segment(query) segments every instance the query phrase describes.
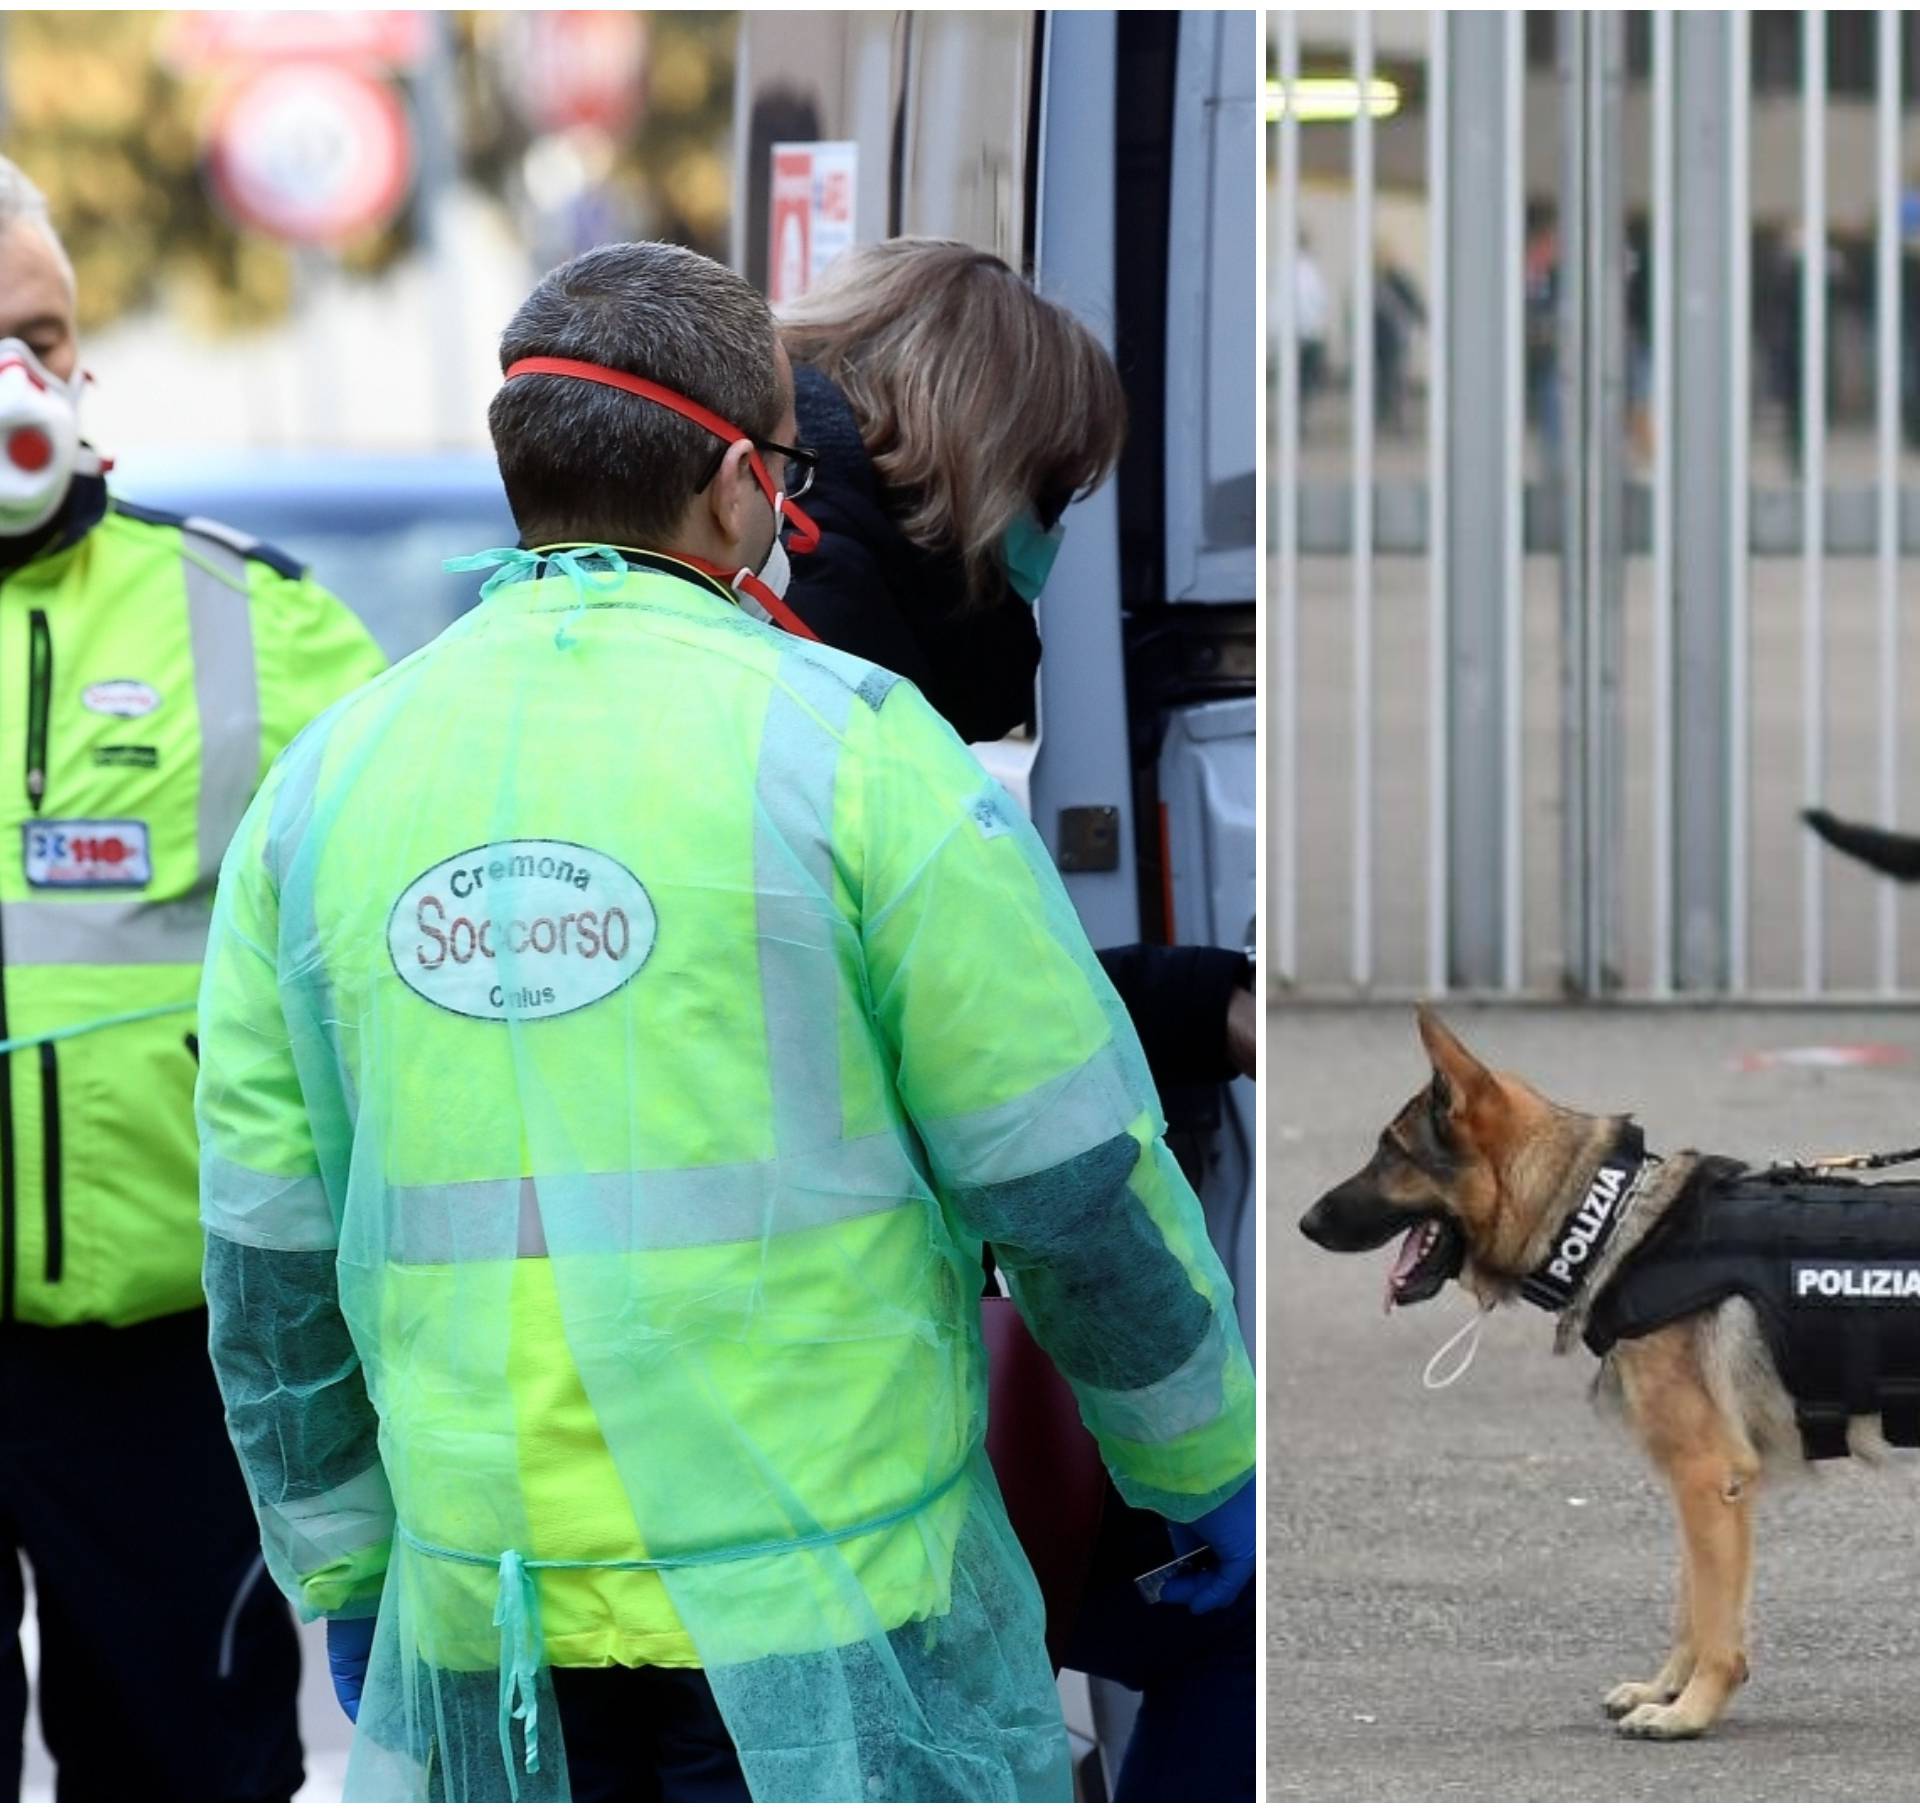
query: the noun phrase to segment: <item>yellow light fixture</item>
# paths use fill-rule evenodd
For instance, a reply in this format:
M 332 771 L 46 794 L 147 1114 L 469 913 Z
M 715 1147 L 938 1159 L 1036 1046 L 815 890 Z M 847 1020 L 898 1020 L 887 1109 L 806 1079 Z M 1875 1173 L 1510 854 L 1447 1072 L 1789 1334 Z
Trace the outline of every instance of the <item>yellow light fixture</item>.
M 1361 85 L 1351 76 L 1298 77 L 1290 85 L 1293 116 L 1302 123 L 1350 122 L 1358 116 L 1361 103 Z M 1401 85 L 1389 78 L 1375 76 L 1369 83 L 1366 96 L 1368 113 L 1376 120 L 1391 117 L 1399 112 L 1402 100 Z M 1271 78 L 1267 81 L 1266 118 L 1271 125 L 1286 116 L 1290 104 L 1278 78 Z

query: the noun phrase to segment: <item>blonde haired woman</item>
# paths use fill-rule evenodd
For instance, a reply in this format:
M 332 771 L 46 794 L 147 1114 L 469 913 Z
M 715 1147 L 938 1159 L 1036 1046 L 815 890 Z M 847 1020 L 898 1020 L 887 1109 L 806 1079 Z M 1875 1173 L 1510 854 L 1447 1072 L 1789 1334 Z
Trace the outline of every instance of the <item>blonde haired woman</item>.
M 1100 486 L 1118 463 L 1125 431 L 1125 398 L 1115 365 L 1089 329 L 993 255 L 950 240 L 899 239 L 853 250 L 781 319 L 794 370 L 799 438 L 819 459 L 805 506 L 822 532 L 816 551 L 795 557 L 786 599 L 815 635 L 908 677 L 968 741 L 1000 737 L 1030 717 L 1040 646 L 1033 610 L 1061 537 L 1060 518 L 1070 502 Z M 1144 1697 L 1113 1798 L 1143 1801 L 1244 1801 L 1254 1799 L 1254 1594 L 1255 1504 L 1252 1483 L 1198 1528 L 1173 1533 L 1180 1552 L 1211 1545 L 1217 1565 L 1166 1587 L 1162 1604 L 1146 1605 L 1132 1581 L 1170 1560 L 1168 1525 L 1108 1494 L 1097 1542 L 1055 1660 L 1135 1687 Z M 1215 1085 L 1252 1068 L 1254 1014 L 1244 953 L 1198 947 L 1131 946 L 1098 953 L 1136 1026 L 1159 1088 Z
M 969 742 L 998 738 L 1028 719 L 1040 646 L 1032 608 L 1059 540 L 1059 518 L 1071 500 L 1098 487 L 1119 461 L 1127 414 L 1120 379 L 1107 352 L 1084 325 L 993 255 L 955 241 L 904 238 L 858 248 L 837 262 L 821 284 L 782 312 L 782 332 L 795 372 L 800 439 L 821 457 L 806 507 L 823 532 L 817 552 L 797 559 L 788 599 L 817 635 L 911 679 Z

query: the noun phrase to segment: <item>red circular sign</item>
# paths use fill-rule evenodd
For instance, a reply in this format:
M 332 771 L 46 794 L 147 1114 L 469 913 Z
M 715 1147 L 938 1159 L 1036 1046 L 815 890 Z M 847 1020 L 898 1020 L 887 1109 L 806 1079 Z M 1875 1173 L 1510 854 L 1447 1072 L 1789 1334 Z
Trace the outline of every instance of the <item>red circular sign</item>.
M 647 36 L 645 15 L 631 11 L 557 10 L 501 13 L 501 67 L 509 102 L 534 131 L 545 133 L 591 124 L 616 135 L 629 129 L 640 112 L 644 95 Z
M 301 244 L 336 245 L 386 224 L 403 204 L 412 176 L 412 146 L 405 110 L 392 86 L 347 68 L 325 62 L 292 62 L 275 65 L 243 79 L 223 98 L 211 126 L 209 166 L 214 189 L 223 206 L 241 224 L 278 239 Z

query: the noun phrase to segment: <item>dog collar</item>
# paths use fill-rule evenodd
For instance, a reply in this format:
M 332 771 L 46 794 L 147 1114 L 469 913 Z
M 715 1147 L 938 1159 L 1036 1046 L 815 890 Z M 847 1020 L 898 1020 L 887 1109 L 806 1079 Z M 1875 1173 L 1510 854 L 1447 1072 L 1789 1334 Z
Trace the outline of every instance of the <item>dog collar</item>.
M 1619 1226 L 1623 1208 L 1632 1195 L 1647 1162 L 1644 1134 L 1629 1121 L 1589 1180 L 1578 1204 L 1556 1232 L 1545 1261 L 1520 1282 L 1520 1293 L 1526 1301 L 1556 1314 L 1566 1309 L 1607 1248 Z

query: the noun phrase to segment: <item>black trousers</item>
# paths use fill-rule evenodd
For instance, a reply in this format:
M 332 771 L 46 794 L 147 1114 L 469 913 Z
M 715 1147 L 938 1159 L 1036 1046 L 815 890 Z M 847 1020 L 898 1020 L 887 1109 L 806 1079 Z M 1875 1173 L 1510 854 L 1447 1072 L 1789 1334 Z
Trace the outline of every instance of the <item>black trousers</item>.
M 616 1666 L 603 1668 L 558 1668 L 551 1671 L 563 1731 L 572 1799 L 577 1802 L 745 1802 L 751 1799 L 734 1747 L 702 1670 Z
M 61 1801 L 288 1801 L 304 1780 L 296 1713 L 299 1653 L 292 1613 L 263 1569 L 253 1515 L 227 1434 L 207 1351 L 207 1316 L 198 1310 L 121 1330 L 96 1325 L 51 1329 L 15 1324 L 0 1328 L 0 1797 L 18 1800 L 28 1687 L 18 1635 L 23 1609 L 22 1554 L 32 1568 L 38 1610 L 40 1715 Z

